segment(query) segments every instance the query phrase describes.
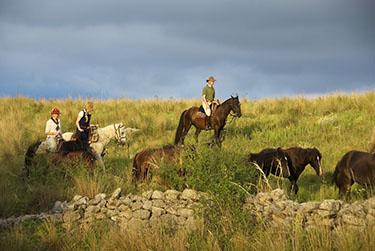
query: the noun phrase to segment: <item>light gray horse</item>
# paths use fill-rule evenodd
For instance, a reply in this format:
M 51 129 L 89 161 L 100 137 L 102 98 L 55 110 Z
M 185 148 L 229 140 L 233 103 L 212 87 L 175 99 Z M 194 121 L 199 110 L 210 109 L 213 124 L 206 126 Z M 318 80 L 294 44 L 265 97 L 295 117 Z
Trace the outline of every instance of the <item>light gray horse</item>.
M 126 145 L 126 137 L 127 133 L 139 131 L 139 129 L 131 128 L 126 128 L 123 123 L 116 123 L 118 124 L 113 124 L 102 128 L 98 128 L 97 131 L 99 138 L 97 142 L 89 144 L 94 151 L 96 160 L 98 161 L 105 171 L 105 166 L 103 162 L 101 154 L 102 154 L 106 146 L 112 139 L 116 139 L 120 145 Z M 41 141 L 43 142 L 38 142 L 30 146 L 26 154 L 25 163 L 25 167 L 27 171 L 31 166 L 31 160 L 35 155 L 44 154 L 48 153 L 48 147 L 46 141 Z M 69 132 L 62 134 L 64 141 L 70 141 L 73 134 L 74 133 Z

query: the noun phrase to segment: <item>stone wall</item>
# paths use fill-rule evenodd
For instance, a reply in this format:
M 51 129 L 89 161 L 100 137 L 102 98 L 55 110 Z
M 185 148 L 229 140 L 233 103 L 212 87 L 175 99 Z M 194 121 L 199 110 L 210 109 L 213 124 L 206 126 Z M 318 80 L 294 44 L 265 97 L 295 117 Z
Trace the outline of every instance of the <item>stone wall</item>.
M 55 208 L 63 213 L 63 218 L 64 226 L 69 227 L 74 224 L 78 224 L 82 227 L 87 226 L 94 221 L 106 219 L 109 219 L 123 228 L 129 228 L 141 226 L 150 226 L 158 224 L 166 224 L 173 228 L 183 227 L 189 229 L 194 229 L 197 225 L 197 221 L 196 212 L 203 206 L 199 202 L 200 196 L 207 196 L 203 193 L 189 189 L 185 189 L 182 193 L 171 189 L 164 192 L 156 191 L 150 191 L 144 192 L 141 196 L 130 194 L 121 197 L 121 189 L 119 188 L 112 193 L 109 197 L 105 194 L 99 194 L 93 199 L 76 195 L 71 202 L 67 204 L 55 205 Z
M 249 195 L 246 199 L 244 206 L 244 210 L 249 210 L 250 214 L 256 219 L 263 221 L 267 226 L 276 227 L 289 227 L 295 224 L 300 224 L 304 229 L 325 226 L 331 229 L 344 226 L 348 227 L 359 228 L 365 227 L 371 225 L 375 225 L 375 197 L 370 198 L 362 203 L 358 201 L 352 204 L 346 203 L 339 200 L 325 200 L 321 202 L 310 202 L 300 203 L 288 199 L 286 192 L 280 189 L 277 189 L 269 193 L 259 193 L 256 195 Z
M 69 228 L 75 225 L 84 228 L 90 225 L 90 223 L 106 219 L 111 221 L 123 228 L 131 228 L 141 226 L 151 226 L 164 223 L 172 228 L 184 228 L 190 230 L 195 229 L 203 219 L 196 214 L 203 206 L 198 200 L 203 197 L 208 200 L 207 194 L 188 189 L 180 192 L 171 189 L 164 192 L 156 191 L 148 191 L 140 195 L 127 194 L 122 196 L 120 187 L 110 195 L 100 193 L 92 199 L 77 195 L 69 202 L 56 202 L 51 213 L 44 213 L 37 215 L 27 215 L 16 218 L 0 219 L 0 228 L 8 228 L 14 225 L 30 219 L 42 220 L 52 218 L 63 221 L 64 227 Z M 332 230 L 341 226 L 359 228 L 375 225 L 375 196 L 363 202 L 356 202 L 352 204 L 346 203 L 339 200 L 325 200 L 321 202 L 310 202 L 300 203 L 288 199 L 286 192 L 280 189 L 267 193 L 259 193 L 255 195 L 249 195 L 244 202 L 243 209 L 248 211 L 253 219 L 264 222 L 266 226 L 281 228 L 288 227 L 298 224 L 304 229 L 325 226 Z

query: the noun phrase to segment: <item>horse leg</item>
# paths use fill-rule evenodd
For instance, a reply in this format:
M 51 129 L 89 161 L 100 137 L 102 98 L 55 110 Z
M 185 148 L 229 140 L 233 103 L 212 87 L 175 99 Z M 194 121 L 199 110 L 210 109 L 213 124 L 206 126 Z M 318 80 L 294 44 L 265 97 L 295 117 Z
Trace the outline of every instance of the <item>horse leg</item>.
M 195 136 L 196 140 L 196 143 L 198 143 L 198 137 L 201 131 L 201 129 L 197 127 L 196 128 Z
M 101 154 L 98 154 L 96 151 L 94 155 L 95 158 L 100 164 L 103 169 L 104 173 L 106 170 L 106 169 L 102 159 Z
M 220 128 L 215 127 L 214 131 L 215 129 L 215 139 L 218 146 L 221 147 L 221 144 L 219 136 L 220 138 Z
M 187 119 L 185 121 L 185 122 L 181 138 L 181 142 L 183 146 L 184 145 L 184 141 L 185 137 L 190 129 L 192 125 L 191 121 L 186 121 Z

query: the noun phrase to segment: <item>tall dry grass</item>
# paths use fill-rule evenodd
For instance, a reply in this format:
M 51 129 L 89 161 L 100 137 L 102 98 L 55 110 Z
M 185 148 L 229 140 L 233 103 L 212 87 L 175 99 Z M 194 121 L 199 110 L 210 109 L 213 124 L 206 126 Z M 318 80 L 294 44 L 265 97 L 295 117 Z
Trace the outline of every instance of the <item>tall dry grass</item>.
M 172 143 L 179 118 L 183 110 L 200 104 L 200 100 L 131 100 L 127 99 L 105 100 L 94 100 L 95 108 L 91 122 L 104 126 L 122 121 L 127 127 L 139 128 L 140 132 L 129 136 L 129 148 L 110 143 L 104 161 L 108 168 L 105 173 L 98 169 L 90 176 L 82 166 L 69 170 L 54 165 L 45 173 L 47 163 L 41 161 L 27 180 L 20 177 L 25 151 L 30 144 L 45 138 L 44 128 L 53 107 L 59 107 L 63 131 L 73 131 L 76 117 L 86 101 L 82 99 L 50 100 L 36 100 L 25 97 L 0 98 L 0 196 L 0 213 L 2 217 L 49 210 L 56 200 L 71 199 L 76 193 L 91 197 L 100 192 L 111 193 L 116 187 L 121 187 L 125 193 L 156 188 L 180 187 L 180 180 L 166 179 L 137 188 L 131 184 L 132 157 L 139 151 L 147 147 L 159 147 Z M 370 144 L 370 138 L 375 119 L 375 92 L 345 95 L 340 94 L 312 99 L 302 97 L 258 100 L 254 101 L 241 99 L 242 117 L 226 125 L 225 130 L 226 137 L 221 150 L 203 153 L 198 156 L 199 163 L 187 162 L 188 167 L 194 169 L 196 179 L 190 178 L 193 186 L 215 191 L 219 191 L 222 185 L 230 190 L 267 190 L 269 186 L 262 181 L 251 183 L 242 182 L 245 177 L 240 162 L 251 152 L 256 152 L 269 147 L 317 147 L 323 155 L 322 165 L 323 176 L 319 178 L 311 167 L 307 167 L 298 181 L 299 193 L 290 197 L 299 201 L 337 199 L 338 192 L 331 180 L 332 173 L 338 160 L 348 151 L 353 149 L 366 151 Z M 363 233 L 352 230 L 329 232 L 320 229 L 315 232 L 306 232 L 295 226 L 288 232 L 275 232 L 256 225 L 246 226 L 245 221 L 237 209 L 223 206 L 216 208 L 218 213 L 212 212 L 215 220 L 209 226 L 202 226 L 193 235 L 158 231 L 127 232 L 104 224 L 78 235 L 67 233 L 57 222 L 41 226 L 31 223 L 8 232 L 0 232 L 0 242 L 11 250 L 47 249 L 68 250 L 80 250 L 84 249 L 111 250 L 117 247 L 130 247 L 134 249 L 221 250 L 262 250 L 266 249 L 289 250 L 349 250 L 358 245 L 364 250 L 374 250 L 374 229 L 368 229 Z M 354 185 L 352 200 L 362 200 L 374 194 L 369 189 Z M 289 181 L 270 176 L 268 182 L 271 187 L 289 188 Z M 212 140 L 213 131 L 200 133 L 200 143 Z M 195 143 L 192 131 L 185 140 L 187 144 Z M 214 178 L 201 177 L 205 170 Z M 225 176 L 228 182 L 222 182 Z

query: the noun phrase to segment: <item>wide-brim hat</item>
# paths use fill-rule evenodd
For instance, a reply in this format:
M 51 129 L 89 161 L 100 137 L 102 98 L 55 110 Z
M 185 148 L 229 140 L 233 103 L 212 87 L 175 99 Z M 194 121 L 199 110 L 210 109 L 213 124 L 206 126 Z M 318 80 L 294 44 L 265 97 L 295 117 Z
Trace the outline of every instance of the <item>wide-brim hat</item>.
M 211 81 L 214 82 L 217 80 L 212 76 L 211 76 L 205 81 L 207 82 Z

